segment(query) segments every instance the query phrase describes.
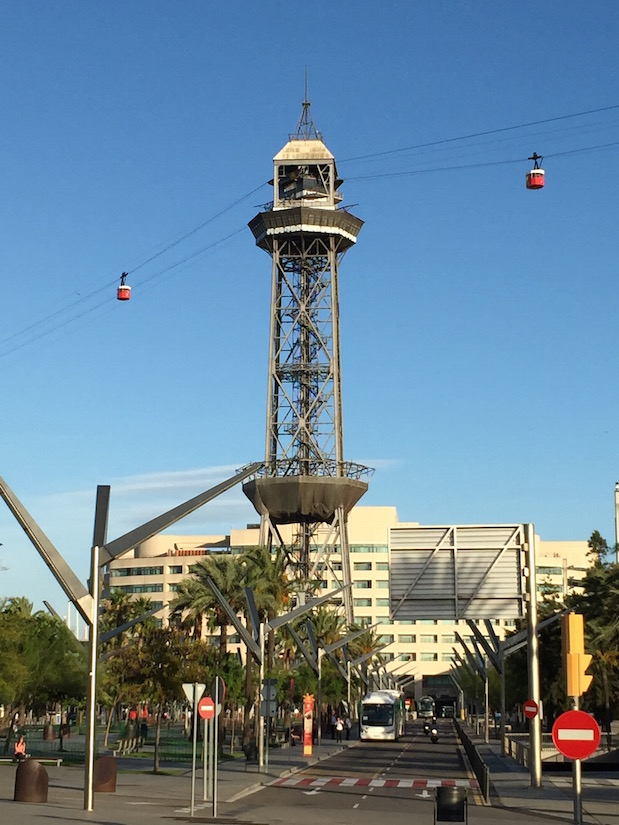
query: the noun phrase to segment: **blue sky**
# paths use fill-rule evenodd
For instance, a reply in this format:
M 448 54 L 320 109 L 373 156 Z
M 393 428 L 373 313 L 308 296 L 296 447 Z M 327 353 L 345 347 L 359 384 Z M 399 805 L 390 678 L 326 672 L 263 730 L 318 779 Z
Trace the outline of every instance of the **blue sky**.
M 271 196 L 272 159 L 294 130 L 301 111 L 306 66 L 314 121 L 339 164 L 345 202 L 366 224 L 340 268 L 345 453 L 348 458 L 376 468 L 364 505 L 396 505 L 400 519 L 426 523 L 533 522 L 544 539 L 586 539 L 595 528 L 614 540 L 613 488 L 619 476 L 619 396 L 614 335 L 617 316 L 617 201 L 619 174 L 619 13 L 615 2 L 526 2 L 228 2 L 4 2 L 0 10 L 3 210 L 1 255 L 4 284 L 0 329 L 3 446 L 0 472 L 81 578 L 86 580 L 97 484 L 112 484 L 110 539 L 263 457 L 271 260 L 255 246 L 247 223 Z M 62 611 L 66 600 L 4 505 L 0 512 L 0 593 L 49 600 Z M 175 532 L 226 532 L 256 518 L 239 488 L 175 527 Z M 545 190 L 529 193 L 523 184 L 532 151 L 544 156 Z M 134 292 L 128 305 L 115 301 L 116 282 L 125 269 Z

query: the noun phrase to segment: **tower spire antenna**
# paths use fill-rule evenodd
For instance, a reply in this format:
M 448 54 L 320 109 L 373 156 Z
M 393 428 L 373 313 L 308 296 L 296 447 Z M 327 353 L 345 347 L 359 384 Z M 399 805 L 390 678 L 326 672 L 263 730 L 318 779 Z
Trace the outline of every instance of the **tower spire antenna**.
M 308 94 L 308 70 L 306 66 L 305 73 L 305 92 L 302 107 L 302 112 L 297 125 L 296 132 L 289 138 L 300 140 L 322 140 L 322 136 L 316 129 L 311 113 L 311 106 Z

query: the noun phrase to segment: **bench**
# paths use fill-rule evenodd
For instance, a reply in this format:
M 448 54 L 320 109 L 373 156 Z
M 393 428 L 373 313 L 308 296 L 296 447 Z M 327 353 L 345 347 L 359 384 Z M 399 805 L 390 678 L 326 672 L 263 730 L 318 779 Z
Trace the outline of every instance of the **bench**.
M 139 746 L 139 738 L 132 738 L 130 739 L 122 739 L 117 741 L 115 746 L 113 749 L 113 755 L 116 756 L 119 754 L 124 755 L 137 751 Z
M 288 743 L 289 736 L 288 735 L 288 731 L 280 730 L 271 733 L 270 740 L 270 745 L 278 745 L 282 746 Z
M 31 758 L 42 764 L 56 765 L 54 766 L 59 767 L 63 764 L 63 757 L 33 757 L 28 754 L 27 758 Z M 12 763 L 17 764 L 17 760 L 12 757 L 0 757 L 0 763 L 5 763 L 3 764 Z

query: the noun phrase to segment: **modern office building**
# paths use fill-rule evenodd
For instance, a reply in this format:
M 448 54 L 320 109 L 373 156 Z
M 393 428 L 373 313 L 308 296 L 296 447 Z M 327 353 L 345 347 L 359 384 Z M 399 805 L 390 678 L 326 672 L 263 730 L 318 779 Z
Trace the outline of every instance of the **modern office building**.
M 416 695 L 431 689 L 433 684 L 443 683 L 451 664 L 457 631 L 466 642 L 473 635 L 464 620 L 420 619 L 413 621 L 390 620 L 389 547 L 394 533 L 411 524 L 399 522 L 395 506 L 370 507 L 356 506 L 350 513 L 348 523 L 354 614 L 355 623 L 368 626 L 374 625 L 379 642 L 388 646 L 381 651 L 388 670 L 414 674 Z M 109 565 L 105 573 L 105 590 L 119 589 L 136 597 L 145 596 L 164 608 L 162 615 L 164 623 L 168 618 L 167 607 L 182 580 L 191 575 L 191 569 L 204 555 L 224 553 L 238 554 L 259 543 L 259 524 L 231 531 L 229 535 L 196 536 L 158 535 Z M 588 565 L 586 541 L 545 541 L 536 536 L 536 584 L 539 598 L 563 598 L 584 575 Z M 320 581 L 325 592 L 341 585 L 341 558 L 334 551 L 328 560 L 327 573 Z M 510 618 L 493 620 L 497 634 L 501 639 L 514 623 Z M 321 533 L 319 529 L 312 557 L 317 556 L 321 545 Z M 236 649 L 239 639 L 231 627 L 229 643 Z

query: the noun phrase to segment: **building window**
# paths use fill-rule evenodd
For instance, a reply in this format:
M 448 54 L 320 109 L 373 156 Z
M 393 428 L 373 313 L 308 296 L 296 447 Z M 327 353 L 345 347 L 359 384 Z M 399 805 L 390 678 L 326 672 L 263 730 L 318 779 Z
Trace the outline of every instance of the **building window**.
M 420 636 L 420 642 L 423 644 L 437 644 L 438 638 L 436 635 L 422 634 Z
M 372 571 L 372 562 L 354 562 L 354 571 Z
M 446 644 L 454 644 L 456 643 L 456 639 L 455 634 L 442 634 L 441 637 L 441 643 Z
M 387 555 L 388 549 L 387 545 L 350 545 L 350 553 L 381 553 Z
M 563 569 L 560 567 L 544 567 L 536 566 L 536 575 L 539 576 L 547 575 L 550 576 L 563 576 Z
M 384 599 L 378 598 L 376 601 L 376 606 L 379 607 L 389 607 L 390 605 L 390 600 L 388 599 Z
M 387 580 L 377 580 L 376 583 L 376 588 L 379 589 L 389 589 L 389 581 Z
M 131 585 L 114 586 L 111 590 L 115 591 L 119 590 L 128 594 L 133 594 L 157 592 L 163 592 L 163 583 L 159 584 Z
M 372 607 L 372 598 L 360 598 L 358 599 L 354 599 L 354 607 Z
M 382 644 L 389 644 L 393 643 L 394 639 L 393 635 L 386 634 L 378 636 L 378 641 Z
M 178 574 L 182 574 L 183 570 L 182 565 L 170 565 L 168 568 L 168 573 L 174 575 Z
M 441 656 L 441 661 L 446 662 L 451 662 L 453 657 L 453 654 L 446 653 L 442 653 Z
M 434 662 L 438 661 L 438 657 L 437 653 L 425 653 L 421 652 L 420 655 L 420 661 L 427 662 Z
M 389 570 L 389 566 L 388 562 L 377 562 L 376 565 L 376 570 L 379 571 L 387 571 Z
M 435 625 L 437 624 L 437 620 L 427 619 L 420 619 L 416 621 L 419 624 L 431 625 Z
M 404 661 L 416 661 L 416 653 L 405 653 L 398 656 L 399 660 Z
M 537 592 L 541 594 L 558 594 L 562 592 L 562 588 L 560 585 L 556 585 L 549 583 L 542 583 L 537 586 Z
M 368 580 L 363 580 L 359 581 L 355 581 L 352 586 L 356 589 L 371 589 L 372 587 L 372 582 Z
M 403 634 L 398 636 L 398 643 L 407 644 L 416 644 L 416 636 L 412 634 Z

